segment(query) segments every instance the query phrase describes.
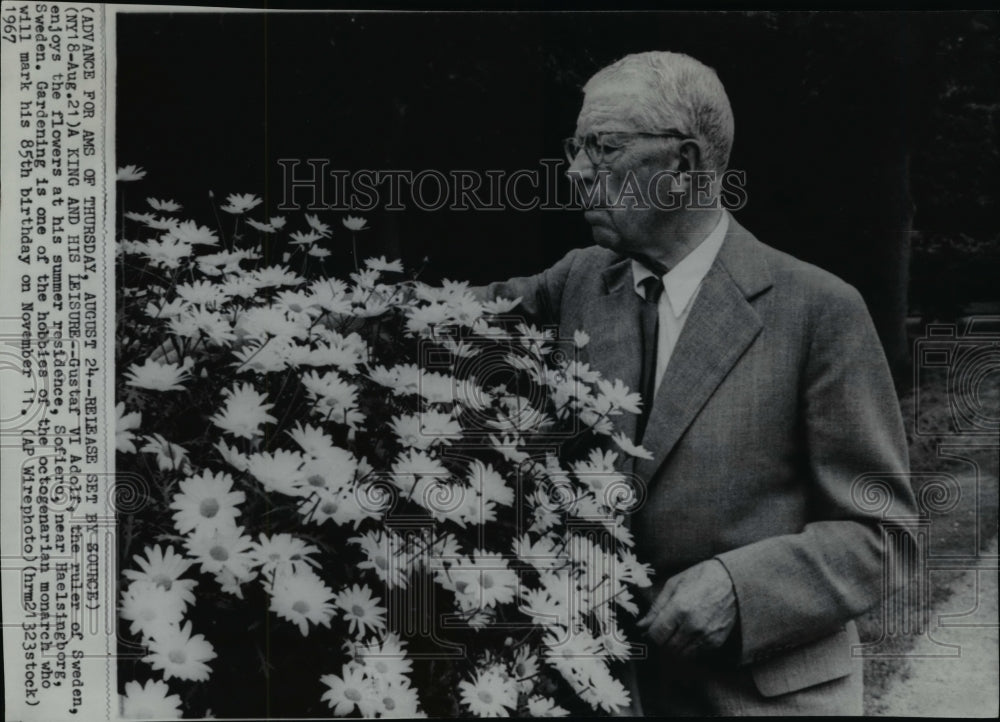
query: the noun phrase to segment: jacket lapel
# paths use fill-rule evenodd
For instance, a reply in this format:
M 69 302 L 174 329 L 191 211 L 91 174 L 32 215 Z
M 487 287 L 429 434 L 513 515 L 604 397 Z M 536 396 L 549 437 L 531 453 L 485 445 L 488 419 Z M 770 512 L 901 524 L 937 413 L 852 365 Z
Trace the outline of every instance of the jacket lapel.
M 771 281 L 765 261 L 754 247 L 758 242 L 730 217 L 730 229 L 717 258 L 704 280 L 664 374 L 649 418 L 642 445 L 653 454 L 653 460 L 637 459 L 634 469 L 643 479 L 650 480 L 701 409 L 762 329 L 762 321 L 748 300 L 770 287 Z

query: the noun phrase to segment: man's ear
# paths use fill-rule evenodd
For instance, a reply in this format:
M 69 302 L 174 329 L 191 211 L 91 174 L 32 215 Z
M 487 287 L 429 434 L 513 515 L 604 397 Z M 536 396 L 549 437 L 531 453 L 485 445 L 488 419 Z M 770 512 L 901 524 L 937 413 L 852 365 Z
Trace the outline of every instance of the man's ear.
M 701 170 L 703 161 L 700 144 L 695 139 L 685 139 L 682 143 L 678 151 L 679 160 L 678 165 L 678 171 L 683 172 L 688 172 L 696 170 Z

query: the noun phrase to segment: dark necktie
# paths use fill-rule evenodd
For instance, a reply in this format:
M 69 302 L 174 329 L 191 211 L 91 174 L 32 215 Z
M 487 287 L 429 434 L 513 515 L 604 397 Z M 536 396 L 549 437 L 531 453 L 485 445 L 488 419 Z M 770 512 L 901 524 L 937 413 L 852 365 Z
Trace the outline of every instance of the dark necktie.
M 642 359 L 640 392 L 642 396 L 642 412 L 637 420 L 635 443 L 641 442 L 653 403 L 656 375 L 658 328 L 658 303 L 664 289 L 662 280 L 658 275 L 644 278 L 641 282 L 644 289 L 645 297 L 640 307 L 640 321 L 642 352 Z

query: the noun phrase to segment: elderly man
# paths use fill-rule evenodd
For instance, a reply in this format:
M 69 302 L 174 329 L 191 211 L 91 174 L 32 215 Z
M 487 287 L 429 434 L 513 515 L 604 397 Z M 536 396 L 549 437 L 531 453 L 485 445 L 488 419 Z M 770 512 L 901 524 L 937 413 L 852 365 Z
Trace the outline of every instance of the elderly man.
M 860 714 L 861 676 L 854 619 L 878 602 L 883 592 L 883 546 L 878 516 L 855 504 L 856 482 L 874 473 L 885 481 L 894 499 L 893 514 L 912 514 L 913 494 L 906 480 L 907 450 L 898 405 L 883 352 L 861 296 L 833 275 L 762 244 L 717 203 L 733 137 L 733 119 L 727 96 L 714 71 L 686 55 L 656 51 L 629 56 L 598 72 L 586 85 L 575 137 L 568 140 L 569 172 L 589 201 L 585 216 L 597 245 L 573 251 L 542 274 L 488 286 L 486 296 L 522 297 L 523 311 L 569 335 L 584 328 L 591 336 L 586 359 L 608 377 L 621 379 L 653 398 L 647 415 L 623 423 L 654 458 L 637 462 L 634 470 L 647 492 L 631 520 L 639 554 L 654 566 L 657 580 L 636 627 L 647 647 L 647 658 L 636 663 L 639 703 L 643 714 Z

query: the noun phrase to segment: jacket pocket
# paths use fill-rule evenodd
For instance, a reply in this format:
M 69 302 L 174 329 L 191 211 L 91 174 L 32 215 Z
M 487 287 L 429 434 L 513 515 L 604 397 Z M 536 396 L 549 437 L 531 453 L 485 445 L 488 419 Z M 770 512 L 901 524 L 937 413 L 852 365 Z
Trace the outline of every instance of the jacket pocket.
M 850 675 L 860 664 L 860 659 L 854 660 L 851 655 L 851 647 L 859 643 L 856 625 L 852 621 L 843 629 L 827 637 L 782 652 L 766 660 L 752 664 L 750 668 L 751 675 L 758 690 L 764 697 L 772 697 L 796 691 Z

